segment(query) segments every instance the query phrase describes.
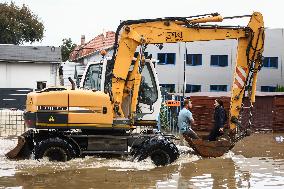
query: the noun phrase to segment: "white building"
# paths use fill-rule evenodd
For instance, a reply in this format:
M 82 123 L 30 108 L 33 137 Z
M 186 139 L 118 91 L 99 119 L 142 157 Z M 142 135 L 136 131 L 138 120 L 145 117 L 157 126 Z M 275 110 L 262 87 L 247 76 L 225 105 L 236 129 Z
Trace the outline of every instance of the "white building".
M 146 51 L 155 59 L 160 60 L 156 67 L 160 84 L 171 92 L 183 92 L 183 77 L 184 65 L 186 50 L 187 52 L 189 61 L 186 65 L 186 78 L 187 88 L 186 92 L 206 92 L 229 91 L 231 87 L 235 62 L 236 62 L 237 40 L 218 40 L 214 41 L 178 43 L 163 44 L 163 48 L 161 50 L 155 45 L 148 45 Z M 284 56 L 284 29 L 266 29 L 265 34 L 265 43 L 263 56 L 265 57 L 264 61 L 264 65 L 258 76 L 257 89 L 259 91 L 275 91 L 276 86 L 284 86 L 283 60 Z M 82 62 L 86 63 L 90 61 L 98 61 L 101 57 L 98 50 L 83 57 Z M 112 56 L 113 50 L 108 48 L 108 56 Z
M 0 45 L 0 108 L 5 107 L 14 107 L 15 104 L 24 104 L 25 98 L 25 94 L 30 91 L 37 88 L 42 88 L 46 86 L 54 86 L 58 84 L 58 79 L 57 75 L 59 67 L 61 60 L 61 49 L 57 47 L 41 46 L 29 46 L 7 45 Z
M 231 87 L 235 63 L 236 62 L 237 40 L 223 40 L 221 41 L 195 42 L 187 43 L 165 44 L 161 51 L 155 46 L 148 46 L 147 51 L 153 55 L 153 58 L 160 60 L 156 67 L 159 77 L 160 84 L 176 92 L 182 92 L 183 88 L 183 75 L 186 47 L 189 61 L 186 65 L 186 74 L 187 92 L 229 91 Z M 264 65 L 259 74 L 257 86 L 257 91 L 274 91 L 277 85 L 284 86 L 283 69 L 284 47 L 284 29 L 266 29 L 265 33 L 264 60 Z
M 37 88 L 37 82 L 45 81 L 47 85 L 56 85 L 57 79 L 56 75 L 58 70 L 58 66 L 61 61 L 61 52 L 60 48 L 56 47 L 42 46 L 29 46 L 7 45 L 0 45 L 0 88 Z

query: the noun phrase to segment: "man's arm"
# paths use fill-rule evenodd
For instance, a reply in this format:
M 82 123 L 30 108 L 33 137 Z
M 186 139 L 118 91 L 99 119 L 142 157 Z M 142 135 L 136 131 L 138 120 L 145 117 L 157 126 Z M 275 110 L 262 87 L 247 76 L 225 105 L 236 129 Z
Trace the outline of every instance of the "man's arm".
M 195 124 L 195 122 L 193 118 L 193 117 L 190 119 L 191 123 L 191 124 Z
M 189 110 L 189 119 L 191 124 L 193 125 L 195 122 L 192 114 Z

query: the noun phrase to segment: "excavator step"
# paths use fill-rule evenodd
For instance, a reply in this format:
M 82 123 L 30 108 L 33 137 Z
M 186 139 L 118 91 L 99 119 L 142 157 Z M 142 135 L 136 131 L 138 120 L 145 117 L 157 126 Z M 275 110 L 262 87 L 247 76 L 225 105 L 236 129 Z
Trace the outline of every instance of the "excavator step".
M 82 154 L 117 154 L 126 155 L 130 154 L 129 152 L 125 151 L 121 151 L 107 150 L 109 151 L 103 150 L 95 150 L 91 151 L 82 151 Z

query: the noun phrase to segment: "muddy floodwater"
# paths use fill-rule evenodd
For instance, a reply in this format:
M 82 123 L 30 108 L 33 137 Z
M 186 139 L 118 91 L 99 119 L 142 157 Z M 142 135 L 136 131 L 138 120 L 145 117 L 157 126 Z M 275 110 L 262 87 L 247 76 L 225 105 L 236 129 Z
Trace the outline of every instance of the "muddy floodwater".
M 142 162 L 133 162 L 126 158 L 115 158 L 111 159 L 95 157 L 78 158 L 65 163 L 51 162 L 45 159 L 39 161 L 35 160 L 23 160 L 15 161 L 7 160 L 4 155 L 7 151 L 16 145 L 16 138 L 0 137 L 0 188 L 58 188 L 62 189 L 67 188 L 117 188 L 121 189 L 128 188 L 265 188 L 269 189 L 274 188 L 284 189 L 284 133 L 258 133 L 246 138 L 238 143 L 232 151 L 219 158 L 202 158 L 194 154 L 189 147 L 180 145 L 178 147 L 182 154 L 178 160 L 172 164 L 165 167 L 155 167 L 149 159 Z

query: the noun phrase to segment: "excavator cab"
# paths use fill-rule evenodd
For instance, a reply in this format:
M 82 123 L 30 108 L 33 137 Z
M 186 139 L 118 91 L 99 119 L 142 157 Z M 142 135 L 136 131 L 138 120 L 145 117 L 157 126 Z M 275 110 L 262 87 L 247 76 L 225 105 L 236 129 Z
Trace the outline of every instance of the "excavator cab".
M 152 126 L 156 124 L 156 118 L 160 111 L 161 103 L 161 92 L 159 87 L 159 83 L 157 75 L 155 68 L 155 61 L 157 60 L 151 59 L 145 59 L 144 65 L 141 70 L 141 78 L 140 91 L 138 95 L 138 100 L 137 111 L 135 119 L 135 125 L 137 126 L 146 124 Z M 80 88 L 87 90 L 100 91 L 105 92 L 105 78 L 107 65 L 112 63 L 110 58 L 104 58 L 100 61 L 96 62 L 89 62 L 85 70 L 80 83 Z M 131 102 L 126 100 L 122 107 L 125 114 L 128 115 L 130 111 L 129 108 Z M 135 64 L 136 58 L 133 58 L 132 64 L 129 69 L 129 73 L 131 73 Z

